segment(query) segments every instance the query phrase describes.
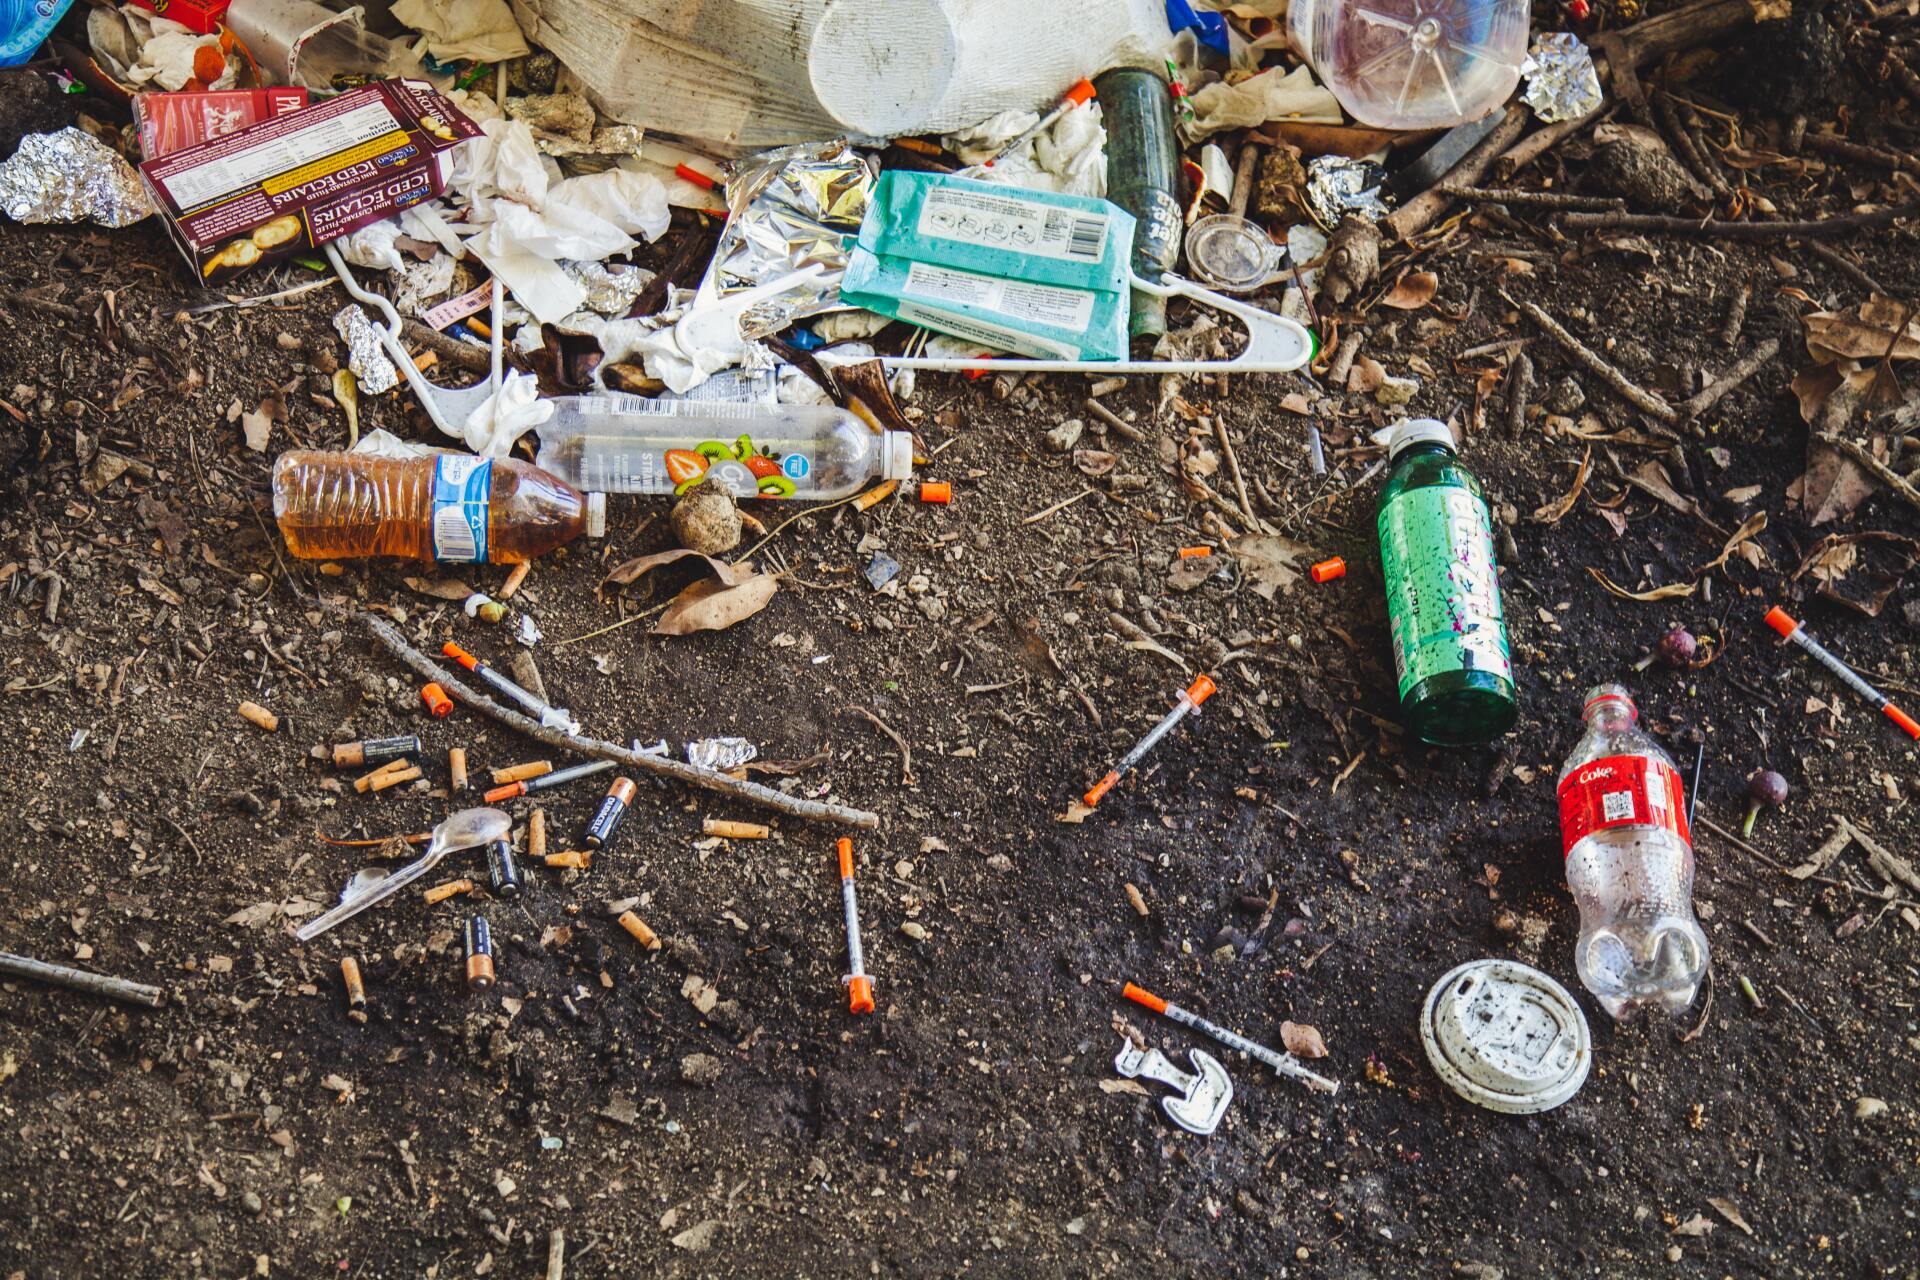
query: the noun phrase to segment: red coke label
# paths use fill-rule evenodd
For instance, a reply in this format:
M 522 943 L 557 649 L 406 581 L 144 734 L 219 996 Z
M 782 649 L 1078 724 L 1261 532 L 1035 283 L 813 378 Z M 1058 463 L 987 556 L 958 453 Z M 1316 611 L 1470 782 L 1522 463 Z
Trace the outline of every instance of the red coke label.
M 1578 768 L 1560 783 L 1558 794 L 1564 857 L 1581 840 L 1597 831 L 1631 825 L 1666 827 L 1691 846 L 1681 777 L 1671 765 L 1637 754 L 1602 757 Z

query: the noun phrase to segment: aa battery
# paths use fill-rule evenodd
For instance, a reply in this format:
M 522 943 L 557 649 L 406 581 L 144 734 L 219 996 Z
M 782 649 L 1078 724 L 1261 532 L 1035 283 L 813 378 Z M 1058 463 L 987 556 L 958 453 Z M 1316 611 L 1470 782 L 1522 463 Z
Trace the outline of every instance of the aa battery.
M 474 991 L 485 991 L 495 984 L 495 973 L 492 943 L 489 924 L 484 917 L 476 915 L 467 920 L 464 932 L 467 983 Z
M 609 844 L 625 820 L 630 806 L 637 795 L 637 785 L 628 778 L 622 777 L 615 780 L 588 826 L 583 841 L 596 850 Z
M 365 740 L 335 745 L 332 749 L 332 761 L 336 768 L 356 768 L 386 764 L 392 761 L 420 754 L 422 749 L 419 736 L 398 736 Z
M 523 889 L 523 879 L 513 851 L 511 840 L 503 837 L 489 845 L 487 855 L 490 887 L 495 897 L 510 898 L 517 896 Z

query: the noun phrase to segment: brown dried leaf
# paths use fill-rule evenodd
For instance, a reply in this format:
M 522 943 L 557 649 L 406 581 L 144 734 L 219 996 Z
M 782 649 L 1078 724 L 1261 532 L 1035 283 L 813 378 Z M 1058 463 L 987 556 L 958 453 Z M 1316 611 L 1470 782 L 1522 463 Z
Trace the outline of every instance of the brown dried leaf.
M 475 593 L 472 587 L 458 579 L 430 579 L 410 576 L 403 579 L 405 585 L 416 592 L 433 598 L 457 602 L 462 602 Z
M 1619 598 L 1645 602 L 1650 602 L 1674 598 L 1691 597 L 1696 589 L 1693 583 L 1671 583 L 1642 592 L 1632 592 L 1616 584 L 1606 574 L 1590 566 L 1586 569 L 1605 589 Z
M 1277 592 L 1288 591 L 1302 576 L 1296 566 L 1312 555 L 1312 548 L 1287 538 L 1269 535 L 1246 535 L 1231 541 L 1228 548 L 1238 558 L 1254 592 L 1270 602 Z
M 1347 388 L 1349 392 L 1360 394 L 1371 394 L 1384 384 L 1387 374 L 1383 366 L 1369 356 L 1362 355 L 1356 358 L 1349 373 Z
M 1685 513 L 1693 513 L 1694 505 L 1675 490 L 1665 469 L 1657 460 L 1649 459 L 1627 477 L 1629 482 L 1673 509 Z
M 1820 583 L 1820 595 L 1869 617 L 1877 617 L 1904 577 L 1920 559 L 1920 541 L 1880 530 L 1847 535 L 1831 534 L 1808 552 L 1791 577 L 1795 580 L 1809 573 Z M 1841 582 L 1850 582 L 1855 589 L 1852 593 L 1841 590 Z
M 1415 271 L 1402 276 L 1381 300 L 1381 305 L 1400 310 L 1417 310 L 1429 304 L 1437 294 L 1438 282 L 1437 275 L 1431 272 Z
M 684 635 L 700 631 L 726 629 L 762 610 L 778 591 L 778 580 L 776 575 L 752 574 L 730 584 L 717 579 L 702 579 L 683 590 L 664 611 L 652 629 L 654 635 Z
M 1809 525 L 1816 527 L 1851 513 L 1877 490 L 1877 480 L 1851 458 L 1810 433 L 1807 449 L 1807 469 L 1802 479 L 1801 502 Z
M 1083 474 L 1091 478 L 1099 478 L 1110 473 L 1116 468 L 1118 459 L 1114 453 L 1100 450 L 1081 449 L 1074 451 L 1072 456 L 1075 467 Z
M 1565 517 L 1576 505 L 1582 493 L 1591 470 L 1591 446 L 1588 445 L 1569 491 L 1560 498 L 1537 509 L 1531 516 L 1533 522 L 1551 525 Z
M 137 580 L 141 589 L 166 604 L 178 608 L 184 604 L 183 598 L 156 578 L 142 577 Z
M 1757 485 L 1739 487 L 1725 491 L 1723 496 L 1727 502 L 1737 505 L 1744 505 L 1751 502 L 1764 492 L 1764 486 Z
M 1707 1203 L 1717 1211 L 1729 1223 L 1749 1236 L 1754 1234 L 1753 1229 L 1744 1218 L 1738 1208 L 1728 1199 L 1721 1197 L 1707 1197 Z
M 1739 549 L 1767 527 L 1768 519 L 1767 512 L 1761 511 L 1748 518 L 1735 532 L 1725 545 L 1719 555 L 1700 570 L 1699 575 L 1720 568 Z M 1756 544 L 1754 550 L 1760 550 Z
M 1280 1028 L 1281 1040 L 1286 1051 L 1298 1057 L 1312 1059 L 1327 1057 L 1327 1050 L 1320 1032 L 1312 1025 L 1283 1021 Z
M 1218 568 L 1215 556 L 1196 556 L 1176 559 L 1171 566 L 1168 576 L 1168 586 L 1176 592 L 1190 592 L 1205 583 Z
M 1886 359 L 1903 360 L 1920 359 L 1920 309 L 1877 294 L 1849 312 L 1816 312 L 1803 317 L 1809 354 L 1819 363 L 1828 363 L 1842 358 L 1875 361 Z
M 751 564 L 732 565 L 688 548 L 678 548 L 672 550 L 632 559 L 610 571 L 602 583 L 603 588 L 607 583 L 629 584 L 653 570 L 689 557 L 695 557 L 705 562 L 723 584 L 732 586 L 755 574 Z
M 1136 1080 L 1130 1079 L 1102 1079 L 1099 1083 L 1099 1088 L 1106 1094 L 1131 1094 L 1146 1097 L 1151 1096 L 1150 1091 Z

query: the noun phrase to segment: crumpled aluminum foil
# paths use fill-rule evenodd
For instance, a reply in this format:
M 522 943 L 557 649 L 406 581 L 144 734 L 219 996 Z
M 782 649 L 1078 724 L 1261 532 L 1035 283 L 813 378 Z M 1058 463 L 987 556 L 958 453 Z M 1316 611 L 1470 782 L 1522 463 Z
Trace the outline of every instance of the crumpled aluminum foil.
M 637 266 L 577 260 L 561 260 L 560 265 L 562 271 L 586 290 L 585 309 L 610 317 L 624 316 L 638 296 L 655 277 L 655 272 Z
M 1529 62 L 1522 71 L 1529 81 L 1522 99 L 1540 121 L 1550 123 L 1580 118 L 1599 107 L 1603 100 L 1602 88 L 1588 49 L 1572 32 L 1537 33 L 1532 46 Z
M 736 769 L 756 758 L 758 754 L 757 746 L 742 737 L 719 737 L 687 742 L 686 747 L 687 761 L 697 767 L 723 771 Z
M 740 325 L 743 336 L 756 339 L 778 331 L 793 321 L 838 306 L 838 284 L 850 257 L 844 241 L 858 233 L 875 181 L 875 168 L 843 140 L 779 148 L 744 160 L 732 171 L 726 186 L 730 215 L 708 270 L 720 296 L 765 283 L 817 262 L 827 268 L 824 277 L 750 310 Z
M 1372 221 L 1387 217 L 1390 211 L 1381 188 L 1387 177 L 1385 169 L 1377 163 L 1330 155 L 1313 158 L 1306 166 L 1305 203 L 1314 220 L 1331 233 L 1345 214 L 1351 213 Z
M 89 220 L 111 228 L 125 227 L 151 215 L 155 210 L 132 165 L 109 147 L 75 126 L 54 132 L 24 136 L 14 154 L 0 164 L 0 210 L 13 220 L 25 223 L 75 222 Z
M 384 350 L 377 330 L 360 305 L 349 304 L 336 313 L 332 323 L 349 348 L 348 364 L 358 383 L 358 389 L 362 394 L 377 395 L 393 389 L 399 382 L 399 372 Z

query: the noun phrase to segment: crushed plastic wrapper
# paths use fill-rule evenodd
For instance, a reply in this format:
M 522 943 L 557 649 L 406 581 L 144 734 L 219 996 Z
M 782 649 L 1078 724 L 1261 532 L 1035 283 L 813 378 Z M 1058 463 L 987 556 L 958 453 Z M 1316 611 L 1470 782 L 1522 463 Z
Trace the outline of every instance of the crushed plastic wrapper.
M 757 757 L 758 751 L 755 744 L 741 737 L 717 737 L 688 742 L 686 746 L 687 761 L 697 767 L 721 771 L 728 771 L 739 768 Z
M 562 260 L 559 267 L 587 292 L 582 307 L 605 316 L 619 317 L 625 315 L 637 297 L 655 277 L 654 271 L 632 265 L 573 260 Z
M 358 304 L 349 304 L 336 313 L 332 323 L 349 348 L 348 365 L 357 380 L 361 394 L 378 395 L 393 389 L 399 382 L 399 372 L 383 349 L 378 330 Z
M 1372 162 L 1325 154 L 1308 162 L 1305 198 L 1309 213 L 1325 230 L 1332 231 L 1347 213 L 1375 221 L 1387 217 L 1390 211 L 1381 188 L 1387 176 L 1383 166 Z
M 741 333 L 755 339 L 778 331 L 794 320 L 838 306 L 838 284 L 849 257 L 843 238 L 858 234 L 875 177 L 873 167 L 843 140 L 775 149 L 744 160 L 734 170 L 726 185 L 730 215 L 709 268 L 709 278 L 720 296 L 771 281 L 818 262 L 828 269 L 820 280 L 754 308 L 742 319 Z
M 1528 68 L 1522 68 L 1529 80 L 1522 99 L 1540 121 L 1550 123 L 1582 118 L 1598 108 L 1603 100 L 1602 88 L 1588 49 L 1572 32 L 1537 33 L 1532 46 Z
M 130 225 L 153 214 L 154 208 L 133 167 L 115 151 L 78 128 L 68 127 L 53 133 L 27 135 L 11 157 L 0 162 L 0 210 L 16 222 L 38 223 L 91 221 L 113 229 Z

